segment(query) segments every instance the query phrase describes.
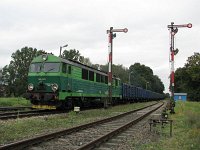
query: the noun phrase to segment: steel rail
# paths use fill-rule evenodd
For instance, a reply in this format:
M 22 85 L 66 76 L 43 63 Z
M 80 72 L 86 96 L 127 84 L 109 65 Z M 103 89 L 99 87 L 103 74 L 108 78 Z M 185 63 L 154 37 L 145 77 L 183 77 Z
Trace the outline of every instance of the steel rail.
M 94 148 L 98 146 L 102 143 L 106 141 L 119 133 L 125 130 L 131 126 L 137 123 L 149 115 L 153 112 L 157 110 L 158 109 L 163 106 L 164 103 L 154 109 L 150 111 L 149 112 L 144 114 L 140 117 L 120 127 L 110 132 L 109 132 L 105 135 L 104 135 L 93 141 L 91 141 L 91 142 L 84 145 L 77 149 L 78 150 L 89 150 Z
M 36 116 L 40 116 L 44 115 L 53 114 L 64 113 L 61 111 L 57 111 L 41 110 L 33 110 L 31 111 L 24 111 L 14 112 L 0 113 L 0 120 L 13 119 L 27 117 Z
M 45 110 L 32 110 L 30 111 L 22 111 L 8 112 L 0 113 L 0 116 L 12 115 L 21 114 L 31 113 L 36 112 L 41 112 Z
M 15 110 L 28 109 L 34 109 L 32 107 L 24 106 L 17 107 L 13 107 L 9 106 L 11 107 L 0 107 L 0 111 L 6 111 L 11 110 Z
M 38 144 L 45 141 L 59 137 L 63 135 L 68 134 L 82 130 L 96 125 L 108 122 L 115 119 L 120 118 L 127 115 L 144 109 L 152 106 L 158 104 L 158 102 L 144 107 L 142 108 L 136 109 L 132 111 L 128 112 L 118 115 L 108 118 L 100 120 L 93 122 L 78 126 L 63 130 L 55 132 L 49 134 L 45 134 L 43 135 L 37 136 L 33 138 L 23 140 L 12 143 L 6 145 L 0 146 L 0 150 L 9 150 L 22 149 L 29 146 L 36 144 Z

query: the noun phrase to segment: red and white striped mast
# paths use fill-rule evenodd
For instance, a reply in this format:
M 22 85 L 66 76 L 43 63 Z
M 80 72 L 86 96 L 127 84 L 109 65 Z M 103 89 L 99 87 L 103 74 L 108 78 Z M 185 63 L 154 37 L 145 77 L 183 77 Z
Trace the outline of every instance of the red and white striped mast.
M 128 29 L 127 28 L 121 29 L 113 29 L 113 27 L 110 27 L 110 30 L 107 30 L 108 38 L 108 49 L 109 55 L 108 70 L 108 84 L 109 90 L 108 88 L 109 92 L 108 90 L 109 94 L 109 102 L 112 102 L 112 54 L 113 40 L 116 36 L 116 33 L 113 32 L 122 32 L 127 33 L 128 31 Z M 108 106 L 107 98 L 104 103 L 104 107 L 107 108 Z
M 191 23 L 187 24 L 179 25 L 174 25 L 174 22 L 171 22 L 171 25 L 168 25 L 168 29 L 170 29 L 171 41 L 170 46 L 171 58 L 170 63 L 171 61 L 171 66 L 170 79 L 170 83 L 171 99 L 171 103 L 170 107 L 171 111 L 170 113 L 175 113 L 174 110 L 175 105 L 174 96 L 174 88 L 175 84 L 174 79 L 175 75 L 174 77 L 174 56 L 178 53 L 178 49 L 174 49 L 174 37 L 177 32 L 178 32 L 178 28 L 186 27 L 191 28 L 192 26 L 192 24 Z

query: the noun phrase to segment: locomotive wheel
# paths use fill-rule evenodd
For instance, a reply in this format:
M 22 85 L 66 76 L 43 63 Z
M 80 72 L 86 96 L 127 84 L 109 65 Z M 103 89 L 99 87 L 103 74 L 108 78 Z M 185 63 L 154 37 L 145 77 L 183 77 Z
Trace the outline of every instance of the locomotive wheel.
M 68 98 L 65 102 L 65 108 L 68 109 L 73 109 L 74 106 L 73 101 L 71 98 Z

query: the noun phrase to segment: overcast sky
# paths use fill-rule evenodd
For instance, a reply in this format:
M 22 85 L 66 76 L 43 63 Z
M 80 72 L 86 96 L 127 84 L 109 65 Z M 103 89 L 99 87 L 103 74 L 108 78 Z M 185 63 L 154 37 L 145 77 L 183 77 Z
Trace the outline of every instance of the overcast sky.
M 192 29 L 182 27 L 176 35 L 175 42 L 175 48 L 179 48 L 179 52 L 175 58 L 175 68 L 183 67 L 188 57 L 194 54 L 194 52 L 200 52 L 200 4 L 199 0 L 0 0 L 0 68 L 10 63 L 12 53 L 19 49 L 26 46 L 44 50 L 59 55 L 59 47 L 68 44 L 68 49 L 77 49 L 84 57 L 89 57 L 92 63 L 105 64 L 108 62 L 108 36 L 106 32 L 111 26 L 117 29 L 128 27 L 128 33 L 117 33 L 117 37 L 114 39 L 113 48 L 113 64 L 123 64 L 126 68 L 137 61 L 153 69 L 154 73 L 160 77 L 165 86 L 165 91 L 168 92 L 169 81 L 168 77 L 170 72 L 169 57 L 169 32 L 166 26 L 172 23 L 181 24 L 193 23 Z

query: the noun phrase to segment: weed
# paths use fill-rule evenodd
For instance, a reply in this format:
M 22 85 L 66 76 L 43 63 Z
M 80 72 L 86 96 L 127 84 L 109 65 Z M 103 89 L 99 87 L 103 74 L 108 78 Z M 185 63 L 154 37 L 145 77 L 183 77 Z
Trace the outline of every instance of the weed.
M 20 97 L 16 97 L 16 98 L 11 97 L 9 98 L 0 98 L 0 105 L 1 107 L 6 106 L 11 106 L 15 107 L 20 106 L 31 106 L 31 105 L 30 101 L 29 101 L 25 99 Z
M 4 123 L 2 120 L 0 127 L 0 144 L 4 144 L 10 142 L 26 138 L 36 136 L 34 135 L 48 133 L 62 129 L 66 129 L 67 128 L 76 126 L 94 121 L 116 115 L 116 114 L 129 111 L 134 109 L 143 107 L 150 104 L 154 103 L 156 102 L 149 102 L 147 103 L 137 103 L 118 106 L 112 107 L 108 109 L 95 109 L 91 110 L 83 111 L 77 114 L 75 112 L 71 111 L 65 114 L 54 115 L 38 117 L 26 118 L 22 119 L 5 121 Z
M 166 136 L 162 136 L 165 134 L 160 135 L 160 140 L 159 138 L 157 142 L 152 141 L 147 144 L 142 145 L 137 149 L 142 149 L 163 150 L 180 150 L 178 149 L 187 150 L 199 150 L 200 148 L 200 103 L 198 102 L 185 102 L 179 101 L 176 103 L 175 112 L 177 112 L 169 117 L 173 120 L 173 135 L 172 137 Z M 164 128 L 163 130 L 164 134 L 168 129 Z
M 185 120 L 185 124 L 190 128 L 195 128 L 200 129 L 200 113 L 194 112 L 190 110 L 189 110 L 185 112 L 185 116 L 186 116 Z

